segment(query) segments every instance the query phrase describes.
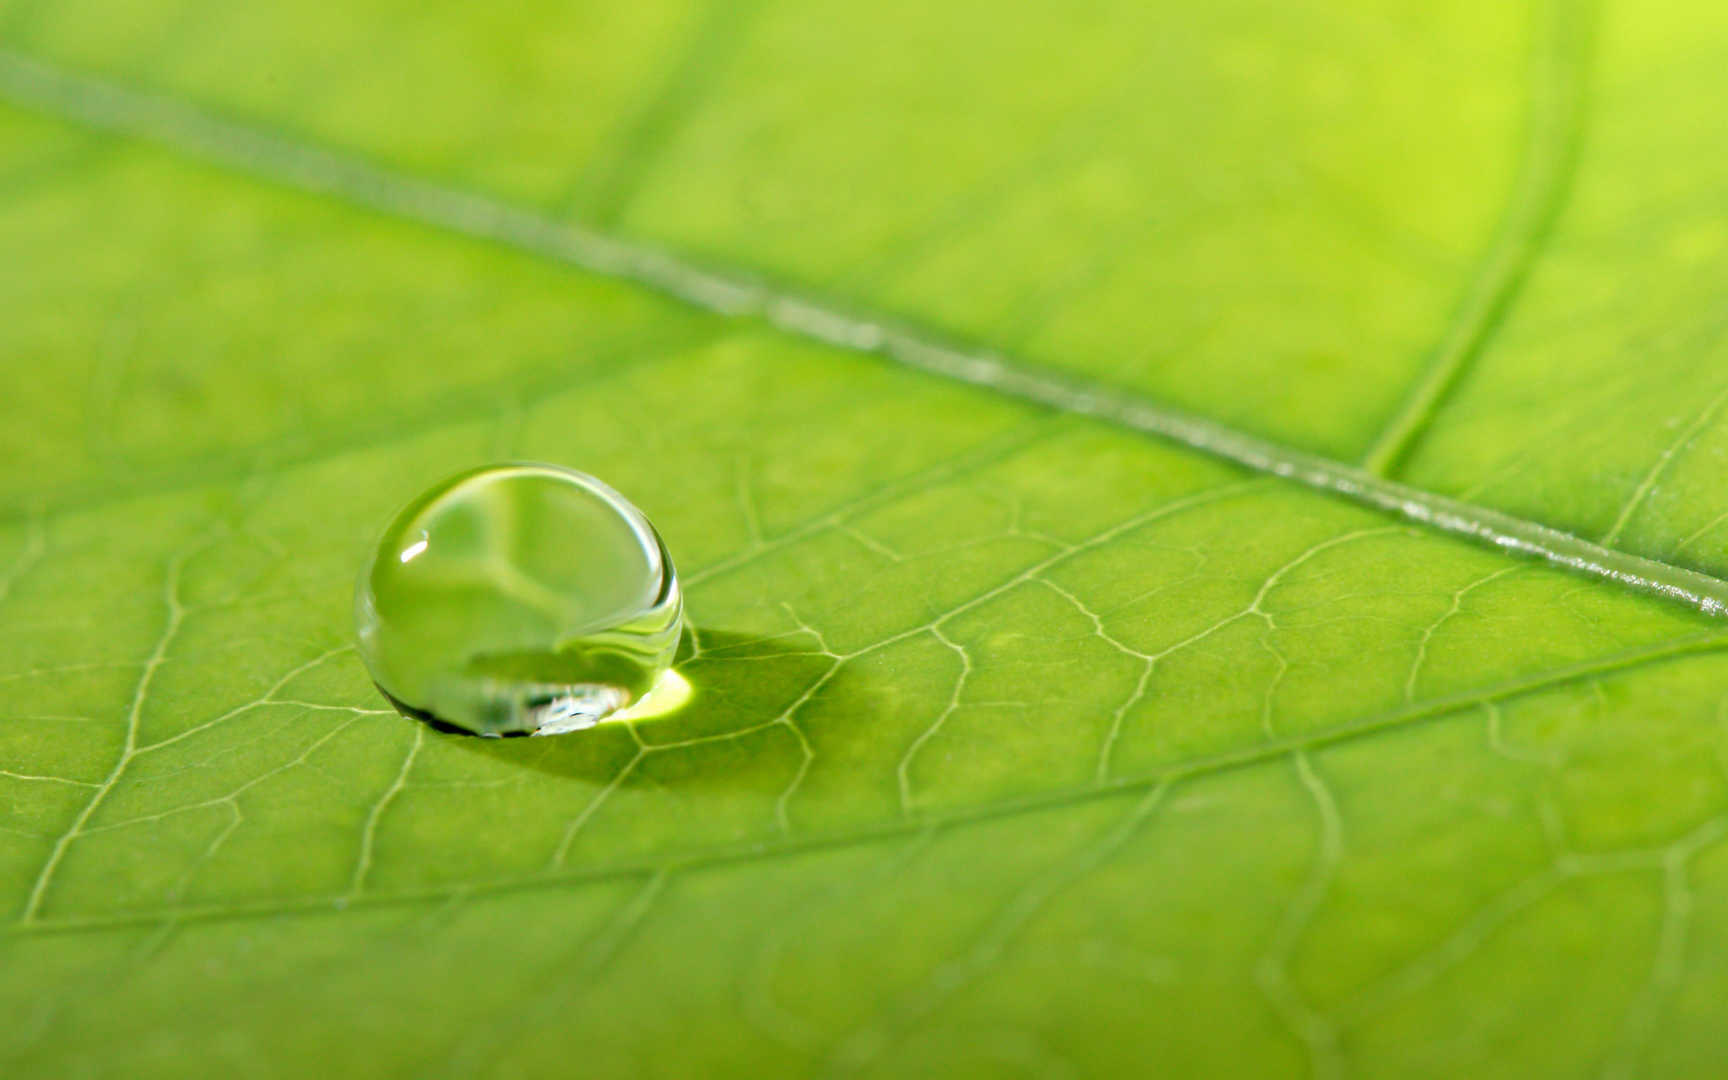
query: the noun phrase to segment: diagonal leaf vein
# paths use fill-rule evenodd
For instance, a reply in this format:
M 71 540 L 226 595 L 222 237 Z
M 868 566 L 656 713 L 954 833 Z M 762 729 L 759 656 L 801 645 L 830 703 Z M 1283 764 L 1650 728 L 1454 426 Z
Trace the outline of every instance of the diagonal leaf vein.
M 1022 366 L 989 350 L 966 349 L 870 315 L 851 313 L 814 297 L 776 288 L 742 273 L 709 268 L 665 250 L 559 220 L 477 193 L 445 187 L 340 152 L 221 117 L 196 105 L 52 66 L 13 50 L 0 49 L 0 97 L 16 105 L 167 148 L 265 181 L 355 204 L 395 217 L 517 249 L 609 278 L 631 281 L 671 298 L 726 317 L 760 320 L 786 333 L 877 356 L 921 372 L 1066 413 L 1093 417 L 1441 530 L 1683 603 L 1715 616 L 1728 610 L 1728 582 L 1694 570 L 1614 549 L 1529 520 L 1385 479 L 1370 471 L 1283 445 L 1108 387 Z

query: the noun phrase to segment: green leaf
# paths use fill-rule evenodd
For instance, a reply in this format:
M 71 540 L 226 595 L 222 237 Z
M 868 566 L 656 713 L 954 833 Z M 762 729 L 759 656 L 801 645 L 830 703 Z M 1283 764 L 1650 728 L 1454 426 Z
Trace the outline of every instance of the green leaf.
M 8 1076 L 367 1075 L 1700 1075 L 1719 1063 L 1728 952 L 1728 528 L 1723 95 L 1728 15 L 1704 2 L 1025 4 L 238 5 L 12 2 L 0 18 L 0 738 L 0 1060 Z M 654 518 L 687 582 L 696 702 L 678 715 L 556 739 L 489 741 L 439 735 L 389 712 L 351 651 L 350 586 L 371 539 L 394 507 L 442 475 L 500 457 L 557 460 L 606 478 Z

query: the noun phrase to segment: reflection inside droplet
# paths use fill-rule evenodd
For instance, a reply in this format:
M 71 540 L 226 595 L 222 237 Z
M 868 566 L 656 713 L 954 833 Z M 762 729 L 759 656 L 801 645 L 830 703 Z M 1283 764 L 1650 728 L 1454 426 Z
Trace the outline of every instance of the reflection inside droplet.
M 645 516 L 617 492 L 587 474 L 554 465 L 508 464 L 473 470 L 437 485 L 406 506 L 387 527 L 357 585 L 355 609 L 360 653 L 375 681 L 391 700 L 412 713 L 475 735 L 560 734 L 589 728 L 611 718 L 662 715 L 690 697 L 687 680 L 666 678 L 683 627 L 682 603 L 676 573 L 662 541 Z

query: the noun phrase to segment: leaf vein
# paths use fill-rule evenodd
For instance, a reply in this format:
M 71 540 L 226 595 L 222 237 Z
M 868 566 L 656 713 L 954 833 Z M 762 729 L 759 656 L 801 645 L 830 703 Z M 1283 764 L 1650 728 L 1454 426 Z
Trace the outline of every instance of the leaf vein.
M 1576 0 L 1549 0 L 1542 15 L 1528 79 L 1527 137 L 1520 172 L 1502 220 L 1456 310 L 1441 337 L 1425 372 L 1364 459 L 1364 470 L 1383 476 L 1394 470 L 1429 427 L 1464 374 L 1482 354 L 1505 320 L 1549 237 L 1571 187 L 1581 141 L 1586 80 L 1588 27 L 1582 26 L 1585 4 Z
M 1364 469 L 1284 446 L 1118 390 L 1016 365 L 990 352 L 962 349 L 875 317 L 852 314 L 794 292 L 777 290 L 744 275 L 701 266 L 676 254 L 554 219 L 481 194 L 447 188 L 326 148 L 225 119 L 192 104 L 60 69 L 12 50 L 0 49 L 0 96 L 18 105 L 128 137 L 147 140 L 259 179 L 366 207 L 381 213 L 521 250 L 606 277 L 623 280 L 723 316 L 758 319 L 782 331 L 852 351 L 877 355 L 912 369 L 1061 412 L 1092 417 L 1482 543 L 1534 556 L 1579 572 L 1693 606 L 1715 616 L 1728 610 L 1728 583 L 1703 573 L 1596 544 L 1545 525 L 1398 483 Z
M 106 914 L 16 921 L 0 930 L 0 934 L 83 933 L 133 925 L 152 925 L 162 920 L 219 920 L 326 911 L 357 906 L 419 904 L 446 900 L 452 895 L 498 894 L 636 876 L 663 868 L 734 864 L 885 840 L 932 828 L 945 828 L 1078 805 L 1130 791 L 1199 779 L 1254 767 L 1294 754 L 1347 742 L 1388 729 L 1474 711 L 1485 705 L 1570 685 L 1597 676 L 1728 650 L 1728 634 L 1717 632 L 1621 652 L 1536 675 L 1511 679 L 1411 706 L 1234 750 L 1201 756 L 1149 770 L 1139 776 L 1038 796 L 1007 800 L 939 815 L 927 814 L 885 821 L 878 825 L 767 844 L 758 842 L 627 863 L 548 871 L 490 882 L 357 897 L 329 895 L 219 905 L 142 908 Z

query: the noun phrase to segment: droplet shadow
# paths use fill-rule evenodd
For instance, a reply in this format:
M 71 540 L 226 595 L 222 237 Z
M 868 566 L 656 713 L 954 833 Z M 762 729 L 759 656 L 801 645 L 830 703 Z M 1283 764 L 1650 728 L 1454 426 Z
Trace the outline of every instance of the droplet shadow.
M 397 703 L 399 711 L 429 725 L 457 747 L 498 761 L 590 784 L 609 784 L 646 747 L 646 757 L 660 759 L 681 748 L 706 747 L 692 768 L 635 772 L 638 778 L 666 784 L 673 773 L 679 788 L 757 784 L 756 759 L 801 754 L 791 728 L 771 722 L 792 710 L 813 685 L 823 680 L 820 694 L 825 716 L 856 717 L 861 724 L 870 707 L 865 680 L 849 668 L 830 675 L 838 659 L 816 649 L 807 635 L 769 636 L 702 627 L 699 651 L 687 633 L 674 668 L 690 682 L 694 692 L 685 707 L 661 716 L 628 722 L 604 722 L 588 730 L 547 737 L 476 737 Z

